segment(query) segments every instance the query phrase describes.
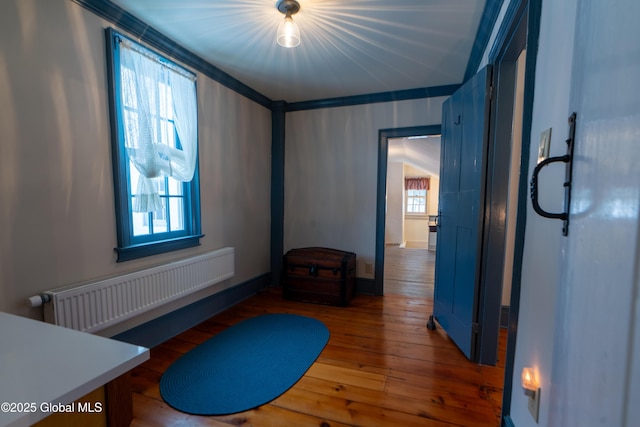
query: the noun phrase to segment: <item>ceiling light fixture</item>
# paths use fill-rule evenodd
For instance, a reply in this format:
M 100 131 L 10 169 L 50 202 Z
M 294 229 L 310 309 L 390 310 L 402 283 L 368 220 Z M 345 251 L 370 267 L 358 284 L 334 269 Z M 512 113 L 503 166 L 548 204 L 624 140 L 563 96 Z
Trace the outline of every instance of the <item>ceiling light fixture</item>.
M 298 46 L 300 43 L 300 32 L 298 26 L 293 22 L 292 15 L 296 14 L 300 9 L 300 5 L 298 1 L 294 0 L 279 0 L 276 6 L 279 11 L 285 15 L 285 17 L 278 27 L 277 34 L 277 44 L 286 48 L 292 48 Z

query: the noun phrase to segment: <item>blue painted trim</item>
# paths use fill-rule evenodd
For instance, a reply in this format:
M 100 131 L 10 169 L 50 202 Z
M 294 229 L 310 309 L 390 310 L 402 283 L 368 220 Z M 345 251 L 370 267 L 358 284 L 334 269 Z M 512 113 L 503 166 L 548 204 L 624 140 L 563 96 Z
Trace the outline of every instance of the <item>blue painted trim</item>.
M 515 425 L 510 417 L 511 416 L 504 416 L 502 420 L 502 427 L 515 427 Z
M 125 169 L 127 160 L 121 152 L 118 145 L 114 140 L 124 140 L 123 128 L 119 124 L 123 120 L 120 113 L 122 110 L 120 98 L 117 93 L 116 85 L 117 78 L 115 70 L 120 68 L 119 61 L 119 55 L 115 55 L 116 44 L 112 29 L 105 29 L 107 77 L 107 82 L 109 106 L 109 119 L 111 133 L 112 171 L 112 175 L 114 192 L 114 198 L 117 242 L 119 244 L 128 240 L 128 233 L 124 233 L 128 228 L 128 224 L 119 213 L 128 210 L 128 197 L 127 192 L 118 191 L 120 171 Z
M 503 47 L 507 45 L 508 40 L 514 35 L 514 28 L 516 25 L 516 20 L 520 19 L 524 16 L 523 12 L 526 7 L 527 1 L 525 0 L 511 0 L 505 14 L 489 54 L 489 63 L 494 63 L 498 60 L 499 54 L 502 54 L 504 50 Z
M 417 99 L 434 97 L 449 96 L 457 90 L 460 86 L 459 84 L 451 85 L 395 91 L 384 92 L 369 94 L 307 101 L 297 102 L 287 104 L 286 112 L 296 111 L 338 107 L 377 103 Z
M 271 268 L 273 284 L 278 285 L 280 284 L 284 250 L 283 236 L 284 234 L 284 192 L 285 150 L 285 115 L 286 103 L 282 101 L 274 102 L 272 109 L 272 137 L 271 162 Z
M 195 326 L 251 296 L 268 287 L 271 281 L 270 274 L 267 273 L 200 300 L 117 335 L 113 339 L 150 348 L 154 347 Z
M 507 305 L 503 305 L 500 309 L 500 327 L 503 328 L 507 328 L 509 325 L 509 306 Z
M 133 35 L 141 41 L 170 56 L 176 60 L 198 71 L 243 96 L 267 108 L 271 108 L 272 100 L 246 85 L 180 45 L 170 39 L 144 22 L 108 0 L 71 0 L 98 16 L 106 20 Z
M 465 82 L 477 72 L 488 44 L 504 0 L 487 0 L 474 42 L 470 56 L 467 65 L 464 77 Z
M 177 238 L 130 246 L 113 248 L 117 253 L 117 262 L 123 262 L 150 256 L 198 246 L 200 245 L 199 239 L 205 236 L 201 234 L 197 235 Z
M 515 239 L 512 282 L 506 359 L 504 379 L 503 396 L 511 396 L 514 384 L 514 372 L 521 288 L 521 279 L 525 236 L 526 232 L 526 216 L 529 190 L 528 175 L 528 169 L 531 147 L 531 137 L 537 58 L 538 53 L 541 16 L 542 0 L 526 0 L 528 9 L 527 28 L 527 45 L 523 121 L 521 165 Z M 511 407 L 510 399 L 503 399 L 502 414 L 504 419 L 509 419 Z M 518 374 L 515 378 L 517 383 Z
M 503 306 L 505 305 L 501 306 L 500 319 L 500 327 L 503 328 L 507 328 L 509 324 L 509 317 L 510 307 L 508 306 Z
M 370 295 L 380 295 L 377 290 L 376 282 L 375 279 L 360 278 L 356 277 L 355 288 L 355 294 Z
M 441 124 L 436 125 L 420 126 L 411 127 L 379 130 L 378 163 L 377 190 L 376 217 L 376 239 L 375 256 L 374 279 L 375 283 L 368 293 L 375 295 L 383 295 L 384 291 L 383 279 L 384 277 L 384 259 L 386 208 L 386 195 L 388 152 L 388 139 L 420 135 L 437 135 L 441 133 Z

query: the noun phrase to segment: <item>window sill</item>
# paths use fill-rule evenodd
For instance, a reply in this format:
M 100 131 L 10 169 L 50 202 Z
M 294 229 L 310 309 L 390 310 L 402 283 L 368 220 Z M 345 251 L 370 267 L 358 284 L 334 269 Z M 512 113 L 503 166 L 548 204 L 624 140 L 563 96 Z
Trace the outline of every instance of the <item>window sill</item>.
M 429 215 L 421 214 L 405 214 L 405 220 L 427 220 L 429 219 Z
M 117 262 L 122 262 L 173 251 L 198 246 L 200 245 L 200 238 L 204 237 L 204 235 L 197 235 L 184 237 L 153 242 L 123 247 L 118 247 L 114 249 L 118 255 Z

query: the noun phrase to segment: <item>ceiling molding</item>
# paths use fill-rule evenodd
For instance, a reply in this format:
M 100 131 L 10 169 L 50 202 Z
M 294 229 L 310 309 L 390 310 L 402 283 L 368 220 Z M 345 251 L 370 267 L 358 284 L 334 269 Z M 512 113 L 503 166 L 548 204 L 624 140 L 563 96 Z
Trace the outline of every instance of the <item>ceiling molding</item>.
M 286 112 L 305 110 L 328 108 L 387 102 L 388 102 L 446 96 L 452 95 L 460 86 L 459 84 L 451 85 L 395 91 L 343 97 L 297 102 L 286 104 Z
M 494 27 L 503 4 L 504 0 L 487 0 L 469 59 L 467 65 L 464 78 L 465 83 L 470 78 L 477 73 L 479 67 L 487 47 Z
M 236 79 L 180 45 L 144 22 L 108 0 L 71 0 L 89 11 L 117 26 L 148 45 L 171 57 L 175 60 L 201 73 L 264 107 L 271 109 L 272 100 Z

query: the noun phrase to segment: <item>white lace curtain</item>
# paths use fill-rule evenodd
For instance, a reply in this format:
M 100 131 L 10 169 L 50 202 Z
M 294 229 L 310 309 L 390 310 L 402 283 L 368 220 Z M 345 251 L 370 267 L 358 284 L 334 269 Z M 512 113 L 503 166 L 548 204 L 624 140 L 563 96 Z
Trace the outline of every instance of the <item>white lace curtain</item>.
M 121 39 L 120 52 L 123 112 L 125 132 L 125 147 L 130 160 L 140 174 L 135 192 L 133 212 L 152 212 L 163 208 L 158 191 L 158 177 L 171 177 L 179 181 L 188 182 L 193 179 L 196 164 L 197 150 L 197 109 L 195 77 L 182 73 L 163 63 L 159 59 L 137 47 L 127 40 Z M 165 136 L 164 142 L 160 122 L 163 119 L 173 120 L 180 144 L 179 147 L 167 145 L 173 138 Z

